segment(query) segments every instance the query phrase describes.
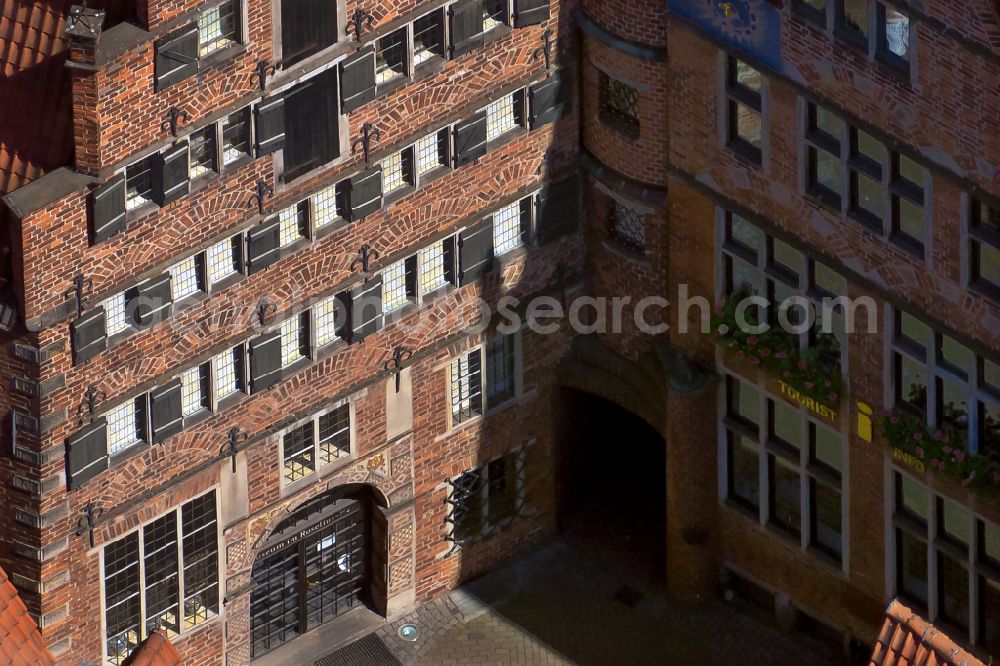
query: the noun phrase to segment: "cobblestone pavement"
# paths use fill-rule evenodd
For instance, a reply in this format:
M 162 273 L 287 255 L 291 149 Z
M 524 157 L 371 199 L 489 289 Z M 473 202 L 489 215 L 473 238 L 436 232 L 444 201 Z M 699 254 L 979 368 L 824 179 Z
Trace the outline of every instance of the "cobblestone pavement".
M 776 628 L 719 601 L 696 610 L 678 608 L 653 588 L 601 565 L 571 543 L 557 539 L 544 547 L 470 583 L 446 598 L 425 604 L 408 617 L 378 629 L 379 636 L 404 665 L 437 666 L 494 665 L 538 666 L 560 664 L 578 664 L 599 666 L 661 664 L 671 666 L 699 665 L 824 666 L 844 663 L 831 645 L 798 633 L 785 635 Z M 417 642 L 405 642 L 396 635 L 397 628 L 410 621 L 421 631 Z

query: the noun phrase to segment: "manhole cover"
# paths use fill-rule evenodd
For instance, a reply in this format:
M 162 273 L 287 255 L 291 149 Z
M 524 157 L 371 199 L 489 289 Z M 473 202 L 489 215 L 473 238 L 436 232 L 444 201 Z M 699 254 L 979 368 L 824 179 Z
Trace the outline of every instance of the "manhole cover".
M 642 598 L 642 594 L 627 585 L 619 589 L 614 595 L 614 599 L 620 601 L 629 607 L 634 608 Z
M 401 662 L 393 655 L 379 637 L 374 633 L 366 637 L 348 645 L 325 657 L 315 662 L 313 666 L 401 666 Z

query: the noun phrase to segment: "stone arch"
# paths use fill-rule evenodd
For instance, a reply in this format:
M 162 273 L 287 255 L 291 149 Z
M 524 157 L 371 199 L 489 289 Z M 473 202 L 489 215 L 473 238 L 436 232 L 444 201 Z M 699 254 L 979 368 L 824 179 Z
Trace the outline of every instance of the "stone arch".
M 557 380 L 559 385 L 594 395 L 620 406 L 645 421 L 667 439 L 667 408 L 669 393 L 699 394 L 709 389 L 715 380 L 715 375 L 701 370 L 689 362 L 679 351 L 665 343 L 655 343 L 634 362 L 608 347 L 595 335 L 581 335 L 574 338 L 570 355 L 557 368 Z
M 385 572 L 389 549 L 387 522 L 388 501 L 385 492 L 368 482 L 349 482 L 334 486 L 324 485 L 316 492 L 274 513 L 252 549 L 250 560 L 249 630 L 252 650 L 258 649 L 258 640 L 269 651 L 285 642 L 284 638 L 276 639 L 268 627 L 274 622 L 288 622 L 280 618 L 294 617 L 298 633 L 308 632 L 332 621 L 348 609 L 362 604 L 385 616 L 388 598 Z M 280 606 L 282 610 L 276 616 L 269 610 L 273 599 L 290 598 L 290 607 Z M 263 602 L 260 611 L 256 610 L 257 594 Z M 288 571 L 296 572 L 289 581 Z

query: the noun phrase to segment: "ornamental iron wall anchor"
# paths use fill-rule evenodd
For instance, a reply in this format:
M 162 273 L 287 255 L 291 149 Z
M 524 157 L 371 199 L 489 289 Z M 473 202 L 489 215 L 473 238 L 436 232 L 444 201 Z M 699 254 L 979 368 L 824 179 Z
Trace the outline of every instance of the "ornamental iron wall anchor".
M 370 14 L 359 8 L 352 14 L 351 22 L 355 39 L 360 43 L 364 23 L 366 23 L 368 28 L 371 29 L 374 24 L 374 17 Z
M 219 453 L 223 457 L 230 457 L 232 462 L 232 473 L 235 474 L 237 470 L 237 455 L 239 452 L 239 444 L 249 440 L 249 434 L 245 431 L 235 425 L 227 432 L 227 443 L 222 446 Z
M 75 536 L 81 536 L 88 533 L 89 547 L 92 548 L 95 546 L 94 533 L 97 517 L 104 513 L 104 509 L 96 505 L 89 499 L 79 513 L 83 515 L 79 518 L 75 532 Z
M 363 244 L 358 252 L 359 257 L 351 262 L 350 267 L 351 271 L 356 271 L 359 264 L 365 274 L 370 272 L 370 262 L 379 258 L 381 254 L 376 250 L 371 248 L 369 244 Z
M 383 366 L 384 371 L 392 371 L 395 376 L 395 392 L 398 394 L 400 390 L 401 378 L 401 373 L 403 369 L 403 361 L 412 356 L 412 351 L 408 350 L 401 346 L 397 346 L 393 352 L 392 358 L 386 361 Z
M 547 29 L 543 34 L 544 45 L 536 49 L 532 54 L 532 60 L 536 60 L 540 57 L 544 56 L 545 62 L 545 67 L 547 74 L 550 73 L 551 67 L 551 51 L 553 43 L 551 39 L 553 34 L 552 30 Z
M 355 140 L 352 144 L 352 155 L 356 153 L 358 144 L 362 145 L 364 153 L 365 164 L 368 166 L 372 139 L 377 140 L 381 139 L 381 131 L 371 123 L 367 122 L 362 126 L 363 136 Z
M 268 316 L 274 314 L 277 309 L 276 304 L 269 302 L 266 297 L 262 297 L 258 302 L 251 320 L 250 325 L 251 330 L 255 327 L 255 323 L 261 327 L 266 326 Z
M 276 72 L 276 67 L 268 62 L 267 60 L 261 60 L 256 63 L 255 67 L 256 77 L 257 75 L 260 90 L 264 91 L 266 87 L 266 83 L 268 75 L 273 76 Z
M 105 400 L 107 396 L 106 392 L 98 389 L 93 385 L 89 385 L 86 390 L 83 401 L 80 403 L 77 410 L 78 424 L 83 424 L 85 420 L 89 423 L 93 422 L 95 410 L 98 402 Z
M 186 111 L 181 110 L 176 107 L 171 107 L 168 113 L 168 119 L 161 123 L 161 129 L 170 131 L 172 137 L 176 138 L 179 124 L 177 120 L 182 119 L 186 124 L 189 117 Z
M 77 310 L 77 318 L 81 317 L 86 306 L 86 302 L 84 298 L 84 289 L 87 288 L 93 289 L 93 280 L 89 278 L 85 278 L 82 273 L 73 278 L 73 287 L 62 294 L 67 297 L 74 296 L 76 300 Z
M 256 182 L 253 200 L 255 201 L 260 215 L 264 215 L 266 211 L 265 203 L 267 198 L 273 198 L 274 194 L 273 188 L 269 186 L 264 179 L 261 179 Z

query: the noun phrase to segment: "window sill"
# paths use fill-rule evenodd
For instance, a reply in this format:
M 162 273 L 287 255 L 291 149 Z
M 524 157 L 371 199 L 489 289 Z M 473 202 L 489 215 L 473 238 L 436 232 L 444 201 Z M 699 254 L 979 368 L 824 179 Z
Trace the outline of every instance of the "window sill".
M 837 214 L 841 214 L 841 207 L 842 197 L 834 191 L 820 185 L 812 185 L 807 188 L 805 193 L 807 199 Z
M 528 134 L 529 130 L 523 126 L 518 125 L 507 130 L 495 138 L 491 141 L 487 141 L 487 150 L 490 151 L 502 148 L 516 139 L 521 136 Z
M 880 50 L 876 52 L 876 61 L 882 64 L 888 70 L 901 82 L 908 84 L 910 83 L 910 62 L 890 52 Z
M 982 296 L 989 299 L 1000 302 L 1000 286 L 982 278 L 978 278 L 974 276 L 970 280 L 969 285 L 969 289 Z
M 281 379 L 277 382 L 267 389 L 265 391 L 271 390 L 273 388 L 280 382 L 296 374 L 313 363 L 313 359 L 305 355 L 304 357 L 297 359 L 288 365 L 281 368 Z
M 380 98 L 388 95 L 408 85 L 412 80 L 408 75 L 400 75 L 388 81 L 377 85 L 374 101 Z
M 109 455 L 109 470 L 114 468 L 128 460 L 141 454 L 152 446 L 145 442 L 137 442 L 125 449 L 119 452 Z
M 447 164 L 441 164 L 422 174 L 417 174 L 417 179 L 420 188 L 425 187 L 447 174 L 453 169 Z
M 415 66 L 413 72 L 413 80 L 415 81 L 442 72 L 444 69 L 447 61 L 443 56 L 435 55 L 429 59 Z
M 894 245 L 912 255 L 916 258 L 922 260 L 925 258 L 925 251 L 923 243 L 905 234 L 898 232 L 892 232 L 889 238 Z
M 509 25 L 501 24 L 490 29 L 490 30 L 483 33 L 483 46 L 500 40 L 512 34 L 513 30 Z
M 209 187 L 210 186 L 221 179 L 221 174 L 214 170 L 207 171 L 207 173 L 200 175 L 189 181 L 189 190 L 188 197 L 192 196 L 198 192 Z
M 741 138 L 737 137 L 728 140 L 726 145 L 737 157 L 741 161 L 747 164 L 748 167 L 758 168 L 762 167 L 763 159 L 763 154 L 761 149 Z
M 200 78 L 203 73 L 207 71 L 224 65 L 237 58 L 248 50 L 248 45 L 242 43 L 234 42 L 211 53 L 199 58 L 199 69 L 198 74 Z
M 213 294 L 218 291 L 221 291 L 239 282 L 247 276 L 242 271 L 237 271 L 229 275 L 216 282 L 210 283 L 209 288 L 209 294 Z
M 882 219 L 862 209 L 852 208 L 848 212 L 848 217 L 859 223 L 863 229 L 877 236 L 882 237 L 883 233 L 883 224 Z
M 602 241 L 602 246 L 607 250 L 615 254 L 624 259 L 649 265 L 650 261 L 646 256 L 644 251 L 640 251 L 629 246 L 613 238 L 608 238 Z
M 501 270 L 508 265 L 516 262 L 529 254 L 529 248 L 525 242 L 521 242 L 518 246 L 514 247 L 500 255 L 494 256 L 494 261 L 496 265 L 496 269 Z
M 245 153 L 232 162 L 223 164 L 221 173 L 222 177 L 230 177 L 243 167 L 255 161 L 253 156 L 249 153 Z
M 219 399 L 217 399 L 214 413 L 219 413 L 242 401 L 248 394 L 242 389 L 234 392 Z
M 792 5 L 792 16 L 815 28 L 825 32 L 826 26 L 826 21 L 825 10 L 818 10 L 795 0 Z
M 214 414 L 207 407 L 203 407 L 196 412 L 188 416 L 182 418 L 183 429 L 193 427 L 209 419 Z
M 386 194 L 383 195 L 383 204 L 382 209 L 384 210 L 389 208 L 403 198 L 416 191 L 416 186 L 408 183 Z
M 355 49 L 359 43 L 348 38 L 343 38 L 342 40 L 328 46 L 322 50 L 287 65 L 279 61 L 275 73 L 267 82 L 267 89 L 280 87 L 292 82 L 308 73 L 316 70 Z
M 126 211 L 126 223 L 129 224 L 140 221 L 153 215 L 160 207 L 150 200 L 135 208 Z
M 856 51 L 868 56 L 868 36 L 851 29 L 843 25 L 837 25 L 834 29 L 833 33 L 836 38 L 849 45 Z

